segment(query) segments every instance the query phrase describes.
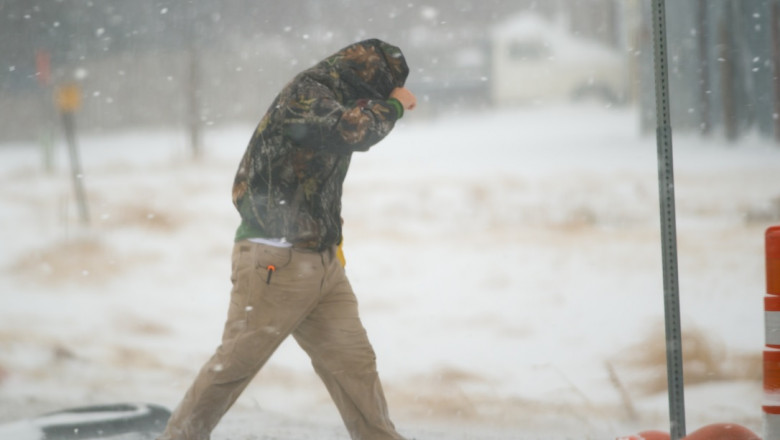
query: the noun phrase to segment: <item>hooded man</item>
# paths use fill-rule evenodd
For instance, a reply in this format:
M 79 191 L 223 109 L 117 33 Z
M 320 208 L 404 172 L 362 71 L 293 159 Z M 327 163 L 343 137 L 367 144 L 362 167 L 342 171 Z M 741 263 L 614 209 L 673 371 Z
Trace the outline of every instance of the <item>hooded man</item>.
M 330 393 L 353 440 L 403 440 L 390 420 L 382 387 L 376 369 L 375 355 L 359 317 L 357 302 L 338 256 L 341 233 L 341 205 L 342 187 L 353 151 L 365 151 L 388 135 L 397 120 L 416 106 L 416 98 L 404 86 L 409 70 L 401 50 L 376 38 L 352 44 L 296 76 L 277 96 L 255 130 L 239 166 L 233 188 L 233 201 L 241 217 L 232 256 L 231 299 L 221 344 L 210 360 L 205 364 L 173 414 L 159 440 L 206 440 L 221 418 L 285 338 L 291 334 L 311 358 L 312 365 Z

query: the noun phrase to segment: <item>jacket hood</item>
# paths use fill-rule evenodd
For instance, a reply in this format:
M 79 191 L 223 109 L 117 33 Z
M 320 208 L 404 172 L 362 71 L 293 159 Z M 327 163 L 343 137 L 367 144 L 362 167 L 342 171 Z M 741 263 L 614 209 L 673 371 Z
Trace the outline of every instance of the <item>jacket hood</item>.
M 404 56 L 399 48 L 378 39 L 369 39 L 348 45 L 310 69 L 309 73 L 321 78 L 326 75 L 337 83 L 341 82 L 351 90 L 342 90 L 347 96 L 354 95 L 359 98 L 387 99 L 391 91 L 398 87 L 403 87 L 408 76 L 409 69 Z

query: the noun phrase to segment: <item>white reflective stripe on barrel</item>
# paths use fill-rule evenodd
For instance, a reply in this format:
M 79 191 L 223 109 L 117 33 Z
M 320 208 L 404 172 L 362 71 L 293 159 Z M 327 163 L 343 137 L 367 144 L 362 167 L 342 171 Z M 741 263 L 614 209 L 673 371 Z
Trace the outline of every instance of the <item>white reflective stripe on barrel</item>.
M 766 345 L 773 346 L 780 346 L 780 311 L 765 311 L 765 340 Z
M 772 439 L 780 439 L 780 406 L 763 406 L 763 439 L 769 440 Z

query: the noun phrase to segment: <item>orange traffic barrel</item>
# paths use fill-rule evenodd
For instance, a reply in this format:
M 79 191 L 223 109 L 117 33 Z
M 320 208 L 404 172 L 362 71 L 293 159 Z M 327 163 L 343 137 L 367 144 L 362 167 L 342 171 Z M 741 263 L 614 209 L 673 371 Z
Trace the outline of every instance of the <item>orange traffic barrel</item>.
M 780 407 L 780 350 L 767 349 L 763 351 L 763 387 L 765 398 L 768 402 L 776 403 Z
M 700 428 L 687 436 L 682 440 L 762 440 L 757 434 L 743 426 L 731 423 L 716 423 Z M 771 438 L 778 438 L 776 437 L 766 437 L 767 440 Z
M 766 266 L 766 279 L 767 293 L 773 295 L 780 295 L 780 226 L 774 226 L 766 229 L 765 240 Z

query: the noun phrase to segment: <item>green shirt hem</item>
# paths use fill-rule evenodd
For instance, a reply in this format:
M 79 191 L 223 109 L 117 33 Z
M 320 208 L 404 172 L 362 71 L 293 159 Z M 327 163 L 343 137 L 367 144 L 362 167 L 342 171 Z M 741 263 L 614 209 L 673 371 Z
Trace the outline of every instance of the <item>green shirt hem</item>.
M 253 238 L 268 238 L 265 233 L 261 228 L 252 226 L 243 220 L 237 229 L 235 236 L 235 242 L 237 242 L 248 239 Z

